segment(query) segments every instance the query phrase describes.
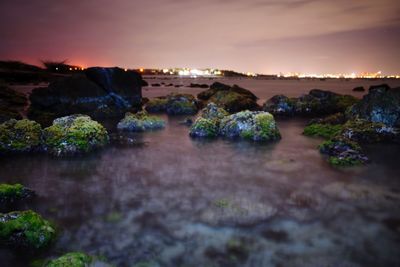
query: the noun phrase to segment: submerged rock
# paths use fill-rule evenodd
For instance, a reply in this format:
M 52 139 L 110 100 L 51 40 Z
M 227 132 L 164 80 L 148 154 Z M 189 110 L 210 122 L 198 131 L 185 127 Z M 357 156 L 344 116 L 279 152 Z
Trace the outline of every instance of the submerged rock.
M 275 140 L 280 139 L 281 135 L 276 125 L 273 115 L 267 112 L 259 112 L 243 111 L 226 117 L 221 120 L 220 129 L 220 135 L 230 138 L 235 138 L 239 137 L 245 139 L 256 141 L 271 141 Z
M 349 120 L 343 125 L 343 129 L 340 135 L 342 136 L 356 142 L 363 143 L 374 143 L 394 140 L 399 134 L 399 130 L 393 127 L 389 127 L 382 123 L 371 122 L 358 119 L 353 120 Z
M 201 112 L 199 116 L 195 121 L 192 126 L 190 130 L 190 136 L 195 137 L 214 137 L 218 136 L 219 132 L 220 121 L 225 117 L 230 114 L 222 108 L 219 108 L 215 103 L 209 103 Z
M 44 125 L 50 125 L 52 120 L 58 117 L 79 113 L 89 115 L 95 118 L 100 118 L 118 116 L 129 110 L 139 108 L 141 104 L 141 93 L 142 79 L 139 73 L 132 71 L 125 71 L 119 68 L 108 68 L 95 67 L 86 69 L 83 74 L 79 74 L 64 78 L 51 83 L 45 88 L 37 88 L 33 90 L 30 99 L 31 105 L 28 112 L 28 117 L 37 121 Z
M 136 132 L 140 132 L 144 131 L 151 130 L 161 129 L 165 127 L 165 121 L 158 117 L 148 115 L 147 112 L 143 111 L 135 114 L 129 112 L 125 114 L 125 117 L 118 123 L 117 127 L 119 130 Z
M 108 143 L 109 139 L 107 131 L 102 125 L 85 115 L 78 114 L 59 118 L 53 121 L 53 125 L 43 130 L 43 144 L 44 150 L 56 156 L 90 152 L 91 151 L 103 147 Z
M 257 97 L 253 93 L 246 89 L 240 87 L 236 85 L 231 86 L 217 82 L 214 82 L 210 87 L 210 89 L 200 93 L 196 96 L 200 99 L 208 102 L 212 102 L 228 111 L 228 112 L 233 113 L 240 111 L 247 110 L 252 110 L 259 109 L 257 102 Z
M 0 204 L 8 204 L 32 197 L 34 195 L 34 191 L 31 190 L 25 187 L 21 184 L 0 184 Z
M 2 123 L 10 119 L 22 119 L 20 112 L 24 106 L 26 106 L 28 103 L 26 96 L 16 91 L 11 89 L 4 85 L 0 85 L 0 123 Z
M 0 125 L 0 153 L 30 152 L 35 150 L 39 148 L 41 139 L 41 126 L 36 122 L 24 119 L 20 120 L 11 119 L 11 120 L 5 122 Z
M 389 126 L 393 126 L 400 127 L 400 88 L 390 88 L 386 84 L 382 85 L 370 87 L 368 95 L 367 93 L 360 102 L 356 104 L 349 110 L 348 115 L 351 118 L 357 118 L 362 119 L 373 122 L 383 123 Z
M 326 138 L 328 139 L 333 137 L 337 135 L 342 131 L 343 127 L 342 125 L 323 124 L 319 123 L 315 123 L 309 125 L 304 128 L 303 134 L 309 136 L 316 136 Z
M 82 252 L 70 252 L 56 259 L 50 261 L 42 267 L 88 267 L 93 266 L 111 267 L 112 265 L 106 263 L 100 260 L 96 257 L 94 257 Z
M 33 251 L 42 249 L 46 247 L 54 240 L 56 233 L 55 229 L 49 222 L 45 220 L 38 214 L 30 210 L 26 211 L 17 211 L 4 214 L 0 214 L 0 245 L 18 249 L 26 249 Z
M 170 115 L 191 115 L 197 113 L 198 109 L 198 103 L 196 99 L 192 95 L 188 94 L 181 94 L 173 93 L 163 97 L 159 97 L 151 99 L 146 103 L 145 108 L 146 112 L 165 112 Z

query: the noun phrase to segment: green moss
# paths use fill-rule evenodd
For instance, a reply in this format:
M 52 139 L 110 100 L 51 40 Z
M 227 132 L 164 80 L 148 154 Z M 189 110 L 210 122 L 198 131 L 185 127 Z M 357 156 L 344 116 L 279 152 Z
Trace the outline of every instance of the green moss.
M 257 138 L 255 139 L 264 140 L 273 140 L 278 139 L 280 138 L 280 134 L 278 129 L 277 129 L 275 121 L 273 115 L 269 113 L 260 113 L 255 116 L 256 132 L 255 136 L 252 137 L 252 139 Z
M 336 98 L 337 104 L 336 102 L 337 108 L 338 110 L 342 112 L 346 111 L 346 109 L 350 107 L 360 101 L 356 98 L 350 95 L 339 95 L 341 96 L 337 96 Z
M 25 247 L 37 249 L 41 249 L 49 245 L 54 238 L 56 232 L 53 226 L 49 222 L 45 220 L 38 214 L 30 210 L 26 211 L 18 212 L 13 212 L 5 214 L 0 214 L 0 237 L 1 243 L 9 244 L 13 246 L 21 247 Z M 19 237 L 15 239 L 14 234 Z M 22 236 L 22 240 L 18 240 L 21 238 Z
M 148 115 L 147 112 L 143 111 L 135 114 L 131 113 L 126 113 L 124 119 L 119 122 L 117 128 L 121 130 L 131 131 L 135 132 L 139 132 L 148 130 L 152 130 L 161 129 L 165 127 L 165 121 L 158 117 Z
M 12 197 L 15 198 L 22 197 L 24 188 L 24 186 L 20 184 L 0 184 L 0 200 L 3 198 L 8 198 Z
M 332 165 L 334 166 L 345 167 L 359 165 L 363 163 L 362 161 L 346 157 L 340 157 L 332 156 L 328 158 L 328 162 Z
M 322 124 L 317 123 L 313 124 L 312 124 L 305 127 L 303 134 L 309 136 L 316 136 L 326 138 L 328 139 L 333 137 L 340 133 L 342 131 L 343 127 L 342 125 Z
M 24 119 L 22 120 L 16 120 L 12 119 L 0 125 L 0 152 L 26 152 L 32 150 L 40 145 L 41 133 L 41 126 L 36 122 Z
M 219 199 L 215 201 L 214 204 L 217 207 L 223 209 L 227 208 L 231 205 L 228 199 Z
M 168 100 L 167 98 L 153 98 L 148 101 L 145 106 L 146 111 L 151 112 L 160 112 L 165 111 L 167 106 Z
M 197 108 L 196 104 L 191 101 L 187 100 L 174 100 L 168 102 L 167 111 L 168 114 L 175 115 L 179 115 L 188 114 L 186 115 L 194 114 L 197 112 Z
M 56 259 L 51 261 L 46 265 L 44 266 L 49 267 L 85 267 L 89 265 L 93 260 L 94 259 L 90 256 L 84 253 L 80 252 L 72 252 L 64 255 Z
M 190 136 L 197 137 L 216 137 L 218 134 L 218 126 L 216 121 L 215 120 L 207 119 L 200 117 L 196 119 L 196 120 L 190 129 Z
M 105 128 L 97 122 L 90 119 L 90 117 L 82 115 L 73 115 L 71 116 L 65 117 L 55 120 L 52 126 L 44 129 L 44 145 L 51 153 L 59 155 L 60 154 L 64 154 L 80 152 L 88 152 L 96 148 L 101 147 L 108 143 L 108 134 Z

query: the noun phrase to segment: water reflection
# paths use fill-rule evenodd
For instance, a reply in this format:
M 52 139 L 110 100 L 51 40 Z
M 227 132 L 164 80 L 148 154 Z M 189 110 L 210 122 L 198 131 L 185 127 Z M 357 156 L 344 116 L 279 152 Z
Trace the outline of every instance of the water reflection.
M 305 120 L 284 120 L 278 122 L 283 140 L 272 144 L 260 145 L 244 141 L 189 139 L 187 127 L 179 124 L 182 118 L 163 117 L 168 120 L 165 130 L 146 133 L 129 134 L 135 145 L 114 144 L 101 151 L 78 158 L 56 159 L 41 155 L 33 157 L 23 156 L 1 159 L 2 171 L 0 175 L 1 180 L 22 182 L 37 191 L 39 196 L 31 207 L 57 223 L 63 231 L 52 252 L 59 251 L 81 250 L 106 257 L 117 266 L 139 266 L 144 263 L 148 266 L 394 266 L 400 264 L 397 248 L 399 244 L 400 181 L 396 178 L 400 171 L 394 160 L 378 160 L 369 166 L 337 171 L 330 167 L 316 150 L 319 140 L 301 136 Z M 367 148 L 377 158 L 392 158 L 400 151 L 379 146 Z M 19 262 L 3 250 L 0 257 L 9 266 L 23 266 L 24 262 Z

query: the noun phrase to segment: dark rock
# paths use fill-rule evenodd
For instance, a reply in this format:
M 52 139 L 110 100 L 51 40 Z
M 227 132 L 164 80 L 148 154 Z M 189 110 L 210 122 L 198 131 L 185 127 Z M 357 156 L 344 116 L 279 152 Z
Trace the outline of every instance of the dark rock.
M 35 195 L 34 191 L 33 191 L 28 188 L 27 188 L 20 184 L 0 184 L 0 207 L 7 206 L 19 201 L 33 197 Z
M 22 115 L 21 117 L 20 113 L 25 105 L 26 106 L 28 102 L 26 96 L 9 88 L 4 85 L 0 85 L 0 123 L 4 122 L 10 119 L 22 119 Z
M 356 87 L 352 89 L 352 91 L 357 92 L 364 92 L 365 90 L 366 89 L 362 86 L 358 86 L 360 87 Z
M 373 122 L 383 123 L 389 126 L 400 127 L 400 88 L 395 88 L 391 89 L 386 85 L 382 85 L 378 86 L 371 86 L 368 94 L 364 96 L 362 100 L 350 109 L 347 115 L 351 118 L 357 118 L 362 119 Z
M 201 84 L 191 83 L 189 87 L 194 88 L 209 88 L 209 85 L 205 84 Z
M 257 101 L 258 98 L 251 92 L 248 90 L 240 87 L 236 85 L 230 86 L 218 82 L 214 82 L 210 87 L 210 89 L 200 93 L 196 96 L 200 99 L 208 102 L 212 102 L 229 112 L 233 113 L 245 110 L 258 110 L 259 108 Z
M 297 99 L 293 98 L 288 98 L 287 96 L 281 95 L 275 95 L 264 103 L 263 108 L 263 110 L 271 113 L 275 115 L 292 116 L 294 115 L 295 110 L 295 106 Z
M 48 88 L 35 88 L 30 96 L 31 105 L 27 116 L 45 125 L 49 125 L 54 118 L 77 113 L 89 115 L 95 118 L 101 118 L 119 116 L 132 109 L 139 108 L 141 104 L 141 90 L 142 78 L 136 71 L 125 71 L 119 68 L 104 68 L 96 67 L 89 68 L 82 74 L 75 75 L 61 79 L 49 84 Z
M 159 87 L 162 85 L 158 83 L 154 83 L 150 85 L 153 87 Z

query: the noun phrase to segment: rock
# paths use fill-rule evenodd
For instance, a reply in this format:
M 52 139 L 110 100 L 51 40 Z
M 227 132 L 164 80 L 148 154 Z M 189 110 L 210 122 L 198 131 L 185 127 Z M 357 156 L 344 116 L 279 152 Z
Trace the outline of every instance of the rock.
M 219 130 L 220 120 L 229 115 L 228 112 L 223 109 L 218 107 L 215 103 L 209 103 L 201 112 L 199 116 L 195 121 L 190 130 L 189 136 L 194 137 L 214 137 L 218 136 Z
M 353 88 L 352 91 L 357 92 L 364 92 L 365 90 L 365 88 L 363 86 L 360 86 Z
M 254 110 L 259 109 L 257 102 L 257 97 L 252 93 L 248 90 L 240 87 L 236 85 L 231 86 L 216 82 L 211 85 L 209 90 L 202 92 L 197 95 L 198 98 L 207 102 L 212 102 L 228 111 L 228 112 L 233 113 L 244 110 Z
M 348 95 L 341 95 L 328 91 L 317 89 L 312 89 L 309 93 L 298 98 L 295 105 L 295 113 L 299 115 L 313 116 L 317 116 L 333 114 L 339 112 L 344 112 L 349 107 L 353 105 L 359 101 L 355 97 Z
M 30 210 L 25 211 L 17 211 L 4 214 L 0 214 L 0 244 L 8 247 L 33 251 L 40 250 L 48 246 L 54 239 L 56 235 L 55 229 L 49 222 L 45 220 L 38 214 Z
M 364 95 L 363 99 L 358 103 L 353 106 L 349 111 L 347 115 L 351 118 L 357 118 L 362 119 L 373 122 L 383 123 L 390 126 L 400 127 L 400 88 L 395 88 L 391 89 L 386 85 L 382 85 L 378 86 L 374 86 L 370 87 L 368 95 Z
M 328 160 L 331 165 L 338 166 L 350 166 L 362 164 L 368 162 L 368 158 L 363 154 L 360 146 L 356 143 L 348 139 L 339 137 L 336 137 L 332 139 L 324 142 L 319 146 L 320 152 L 329 156 Z
M 190 131 L 189 135 L 192 137 L 217 137 L 218 135 L 219 129 L 218 125 L 215 120 L 206 119 L 201 117 L 199 117 L 195 122 L 190 129 Z
M 48 87 L 44 88 L 37 88 L 33 90 L 30 99 L 31 105 L 28 111 L 28 117 L 37 121 L 44 125 L 48 126 L 54 118 L 78 113 L 89 115 L 95 118 L 102 118 L 120 116 L 129 110 L 139 108 L 141 104 L 141 94 L 142 78 L 136 71 L 125 71 L 119 68 L 105 68 L 96 67 L 89 68 L 83 73 L 64 78 L 50 83 Z
M 118 130 L 128 131 L 135 132 L 140 132 L 144 131 L 151 130 L 161 129 L 165 127 L 165 121 L 158 117 L 154 116 L 149 116 L 146 111 L 142 111 L 135 114 L 129 112 L 125 114 L 125 117 L 119 122 L 117 126 Z
M 27 105 L 28 101 L 26 97 L 22 94 L 5 86 L 6 85 L 0 85 L 0 123 L 2 123 L 10 119 L 22 119 L 22 116 L 20 115 L 20 111 L 22 111 L 23 107 Z
M 11 119 L 11 120 L 5 122 L 0 125 L 0 153 L 30 152 L 36 150 L 40 147 L 41 131 L 41 127 L 38 123 L 26 119 L 20 120 Z
M 288 98 L 287 96 L 281 95 L 275 95 L 264 103 L 262 110 L 265 111 L 275 115 L 289 116 L 293 116 L 295 111 L 295 106 L 297 99 L 295 98 Z
M 32 197 L 35 193 L 31 190 L 25 187 L 21 184 L 0 184 L 0 204 L 4 204 L 6 205 L 25 199 Z
M 104 262 L 96 257 L 91 256 L 82 252 L 70 252 L 56 259 L 49 261 L 46 265 L 45 263 L 44 267 L 86 267 L 92 266 L 105 267 L 109 267 L 113 266 L 109 264 Z
M 191 83 L 189 86 L 189 87 L 194 88 L 209 88 L 209 85 L 205 84 L 201 84 Z
M 154 83 L 150 85 L 153 87 L 159 87 L 162 85 L 158 83 Z
M 193 96 L 189 94 L 181 94 L 173 93 L 163 97 L 159 97 L 151 99 L 146 103 L 145 108 L 146 112 L 165 112 L 170 115 L 191 115 L 197 113 L 199 104 Z
M 343 129 L 340 135 L 350 140 L 360 143 L 375 143 L 380 142 L 391 141 L 395 139 L 395 138 L 399 136 L 399 129 L 393 128 L 394 127 L 389 127 L 382 123 L 371 122 L 358 119 L 353 120 L 349 120 L 343 125 Z
M 324 118 L 320 118 L 312 119 L 309 124 L 316 124 L 314 123 L 323 124 L 329 124 L 334 125 L 343 124 L 346 122 L 346 118 L 344 113 L 339 112 L 325 117 Z
M 52 126 L 48 127 L 43 130 L 43 144 L 44 150 L 56 156 L 65 155 L 70 155 L 89 152 L 99 148 L 103 147 L 108 143 L 109 139 L 107 131 L 102 125 L 85 115 L 76 114 L 76 115 L 67 116 L 54 120 Z
M 243 112 L 236 113 L 226 117 L 221 120 L 220 129 L 220 135 L 230 138 L 234 138 L 238 137 L 255 141 L 271 141 L 276 140 L 281 138 L 280 133 L 276 125 L 273 115 L 267 112 L 261 112 L 241 111 Z
M 342 95 L 331 92 L 318 89 L 312 89 L 308 94 L 300 96 L 299 98 L 289 98 L 283 95 L 276 95 L 265 102 L 263 106 L 263 110 L 272 113 L 273 115 L 277 115 L 294 116 L 292 115 L 310 116 L 314 117 L 332 114 L 346 111 L 347 108 L 358 102 L 358 101 L 355 97 L 348 95 Z

